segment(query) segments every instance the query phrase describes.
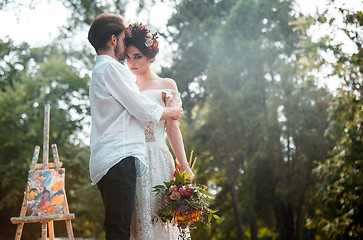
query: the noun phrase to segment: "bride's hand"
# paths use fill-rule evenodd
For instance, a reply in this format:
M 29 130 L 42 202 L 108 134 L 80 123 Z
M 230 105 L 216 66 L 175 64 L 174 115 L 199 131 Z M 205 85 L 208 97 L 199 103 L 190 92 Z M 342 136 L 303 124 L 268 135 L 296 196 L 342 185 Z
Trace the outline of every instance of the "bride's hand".
M 187 175 L 192 174 L 186 179 L 184 180 L 191 182 L 194 180 L 194 174 L 190 168 L 188 167 L 186 174 Z M 186 169 L 183 169 L 185 170 L 182 170 L 183 173 Z

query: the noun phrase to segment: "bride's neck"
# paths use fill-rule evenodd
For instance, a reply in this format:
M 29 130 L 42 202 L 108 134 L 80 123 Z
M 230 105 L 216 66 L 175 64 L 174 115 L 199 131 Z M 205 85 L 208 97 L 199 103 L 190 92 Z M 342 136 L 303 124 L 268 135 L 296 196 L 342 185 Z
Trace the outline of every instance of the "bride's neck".
M 149 71 L 146 71 L 142 74 L 136 75 L 136 81 L 139 82 L 145 82 L 152 81 L 155 77 L 155 75 L 150 71 L 152 70 L 147 70 Z

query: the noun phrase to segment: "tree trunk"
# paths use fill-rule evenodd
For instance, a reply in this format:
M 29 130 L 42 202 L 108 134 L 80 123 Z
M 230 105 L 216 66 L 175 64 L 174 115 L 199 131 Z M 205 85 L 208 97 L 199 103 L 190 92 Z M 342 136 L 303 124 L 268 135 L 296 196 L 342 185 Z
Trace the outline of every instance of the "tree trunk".
M 299 207 L 296 214 L 296 218 L 295 231 L 295 239 L 298 240 L 299 240 L 300 237 L 299 234 L 300 221 L 301 207 Z
M 253 217 L 250 221 L 250 230 L 251 240 L 258 240 L 257 231 L 257 222 L 255 217 Z
M 278 239 L 283 240 L 294 240 L 294 229 L 293 214 L 293 210 L 291 204 L 287 203 L 284 203 L 284 202 L 280 200 L 278 204 L 277 208 L 275 208 L 277 224 L 277 227 L 279 235 Z
M 242 225 L 242 221 L 238 205 L 238 201 L 234 184 L 231 184 L 230 186 L 230 190 L 232 201 L 232 205 L 234 210 L 234 214 L 236 223 L 237 231 L 237 236 L 239 240 L 243 240 L 244 238 L 243 230 Z
M 294 220 L 293 215 L 294 217 L 293 207 L 291 203 L 288 203 L 287 206 L 287 219 L 288 223 L 287 230 L 287 235 L 286 240 L 294 240 Z

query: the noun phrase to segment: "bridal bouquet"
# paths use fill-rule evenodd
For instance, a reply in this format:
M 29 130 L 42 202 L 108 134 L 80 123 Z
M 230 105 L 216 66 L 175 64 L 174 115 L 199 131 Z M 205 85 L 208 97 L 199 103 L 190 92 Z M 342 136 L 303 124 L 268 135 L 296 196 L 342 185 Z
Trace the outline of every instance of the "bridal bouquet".
M 213 200 L 214 196 L 208 192 L 207 187 L 204 185 L 193 182 L 186 181 L 190 175 L 185 172 L 181 173 L 179 164 L 176 161 L 176 170 L 174 174 L 174 179 L 161 185 L 154 186 L 154 192 L 158 195 L 162 195 L 163 203 L 161 207 L 156 213 L 156 220 L 159 219 L 164 222 L 170 221 L 175 225 L 177 225 L 182 236 L 182 238 L 186 238 L 186 229 L 195 227 L 194 223 L 199 221 L 210 225 L 212 218 L 219 219 L 221 218 L 214 213 L 218 212 L 209 208 L 209 204 Z M 196 157 L 192 164 L 193 151 L 190 157 L 189 165 L 193 168 L 197 159 Z

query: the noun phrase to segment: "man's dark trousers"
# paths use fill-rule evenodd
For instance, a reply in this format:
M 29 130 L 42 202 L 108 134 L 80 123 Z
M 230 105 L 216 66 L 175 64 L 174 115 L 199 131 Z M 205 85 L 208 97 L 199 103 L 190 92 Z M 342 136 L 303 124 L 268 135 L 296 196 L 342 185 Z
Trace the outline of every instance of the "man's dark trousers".
M 136 187 L 136 169 L 135 165 L 136 157 L 127 157 L 112 167 L 102 178 L 97 184 L 98 189 L 99 188 L 105 209 L 105 221 L 104 223 L 106 231 L 106 240 L 130 240 L 130 226 L 132 213 L 134 206 Z

